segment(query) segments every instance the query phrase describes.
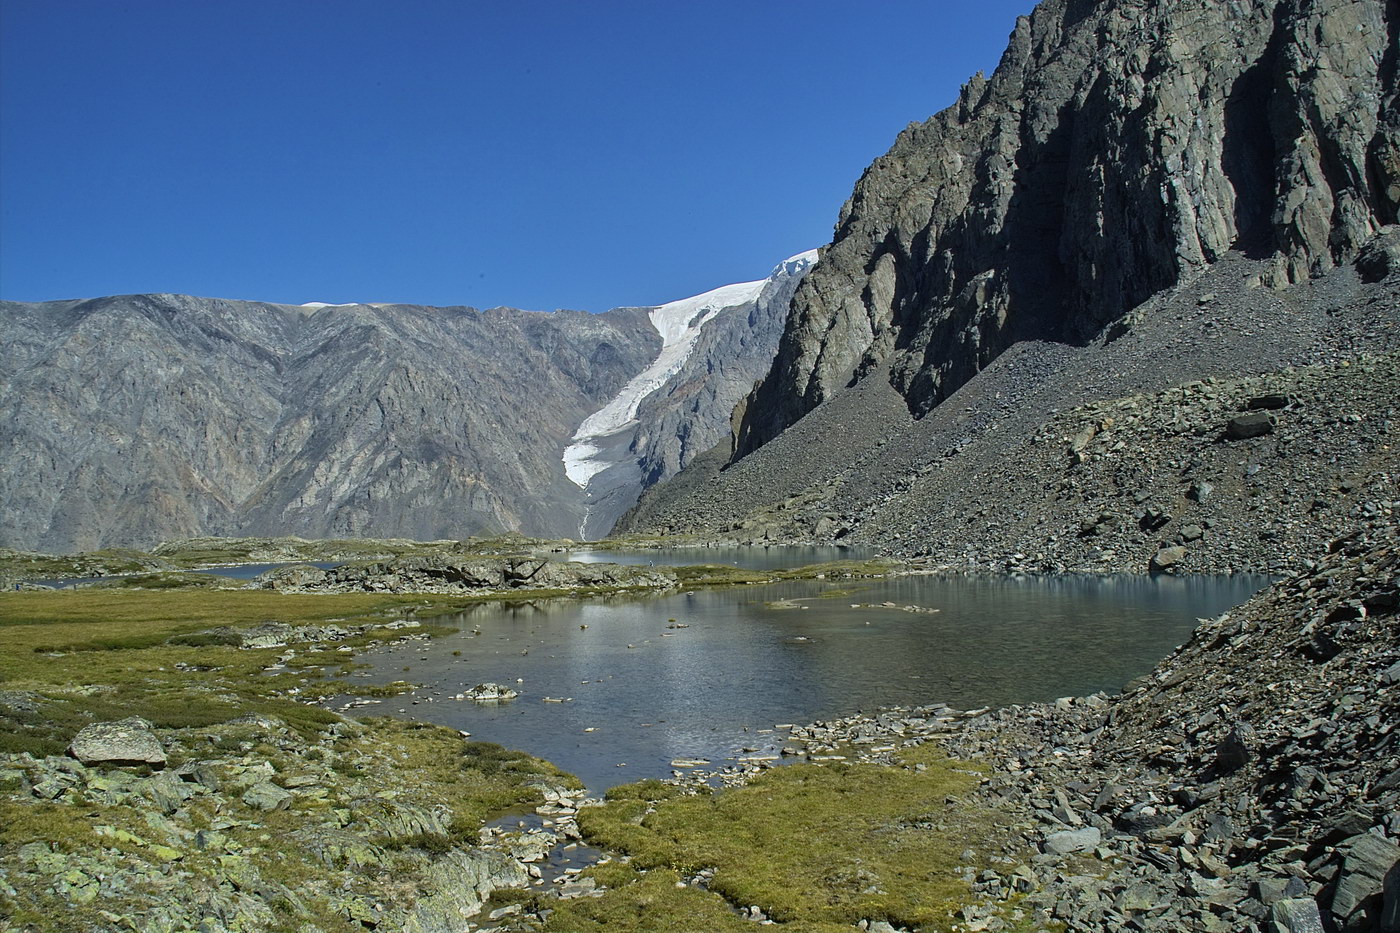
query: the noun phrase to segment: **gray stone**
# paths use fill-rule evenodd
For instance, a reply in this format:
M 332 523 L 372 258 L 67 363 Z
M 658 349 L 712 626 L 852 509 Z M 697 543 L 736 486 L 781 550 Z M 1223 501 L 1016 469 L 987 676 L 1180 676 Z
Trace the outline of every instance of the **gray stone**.
M 531 878 L 523 865 L 498 852 L 455 849 L 436 861 L 425 870 L 419 896 L 411 909 L 401 916 L 385 917 L 384 928 L 422 933 L 449 933 L 466 929 L 468 924 L 494 890 L 505 887 L 525 887 Z
M 1232 440 L 1242 440 L 1271 434 L 1275 428 L 1274 418 L 1266 412 L 1255 412 L 1236 416 L 1228 421 L 1226 427 L 1226 437 Z
M 1240 722 L 1235 724 L 1217 747 L 1216 763 L 1219 770 L 1224 773 L 1231 773 L 1242 768 L 1254 758 L 1257 739 L 1255 730 L 1248 723 Z
M 1188 549 L 1183 546 L 1178 545 L 1162 548 L 1155 553 L 1149 563 L 1149 572 L 1154 573 L 1164 573 L 1172 569 L 1186 557 Z
M 1391 226 L 1377 236 L 1361 250 L 1356 261 L 1356 267 L 1364 281 L 1378 282 L 1400 270 L 1400 227 Z
M 486 682 L 478 684 L 463 691 L 463 698 L 481 702 L 494 702 L 516 698 L 519 694 L 516 690 L 497 683 Z
M 1342 866 L 1330 909 L 1339 919 L 1347 920 L 1360 910 L 1379 909 L 1386 878 L 1400 861 L 1400 847 L 1372 833 L 1364 833 L 1349 840 L 1350 848 Z
M 1400 933 L 1400 864 L 1392 866 L 1385 876 L 1383 890 L 1383 904 L 1380 920 L 1380 926 L 1382 933 Z
M 277 785 L 270 782 L 264 781 L 254 785 L 246 791 L 241 798 L 244 803 L 252 808 L 264 811 L 270 811 L 288 808 L 294 795 Z
M 1043 845 L 1043 850 L 1048 853 L 1060 855 L 1090 850 L 1097 846 L 1102 840 L 1102 835 L 1099 829 L 1092 827 L 1087 827 L 1079 829 L 1059 831 L 1046 836 Z
M 1209 499 L 1214 490 L 1213 484 L 1205 481 L 1196 481 L 1190 488 L 1187 494 L 1188 498 L 1198 503 L 1203 503 Z
M 1311 898 L 1293 898 L 1279 901 L 1272 905 L 1271 917 L 1282 933 L 1325 933 L 1320 912 L 1316 901 Z
M 114 722 L 96 723 L 85 727 L 73 738 L 68 753 L 86 765 L 147 765 L 162 768 L 166 762 L 165 752 L 149 721 L 138 717 L 131 717 Z

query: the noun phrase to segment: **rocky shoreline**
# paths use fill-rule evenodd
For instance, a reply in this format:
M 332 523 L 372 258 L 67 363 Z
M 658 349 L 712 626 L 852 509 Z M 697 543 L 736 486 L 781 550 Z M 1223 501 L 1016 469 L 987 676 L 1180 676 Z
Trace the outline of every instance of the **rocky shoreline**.
M 1207 933 L 1393 933 L 1400 928 L 1400 550 L 1394 525 L 1379 524 L 1333 543 L 1315 567 L 1273 585 L 1236 610 L 1202 623 L 1189 642 L 1118 696 L 1065 697 L 1053 703 L 961 712 L 935 704 L 789 728 L 781 755 L 785 761 L 856 761 L 902 768 L 900 751 L 934 741 L 954 757 L 987 763 L 992 769 L 969 802 L 1010 814 L 1014 840 L 990 859 L 997 867 L 965 872 L 979 900 L 963 909 L 958 930 L 984 931 L 1072 929 L 1078 931 L 1203 931 Z M 745 763 L 716 772 L 697 769 L 673 773 L 676 785 L 742 786 L 775 764 L 779 755 L 756 754 Z
M 992 769 L 960 807 L 1003 813 L 1006 834 L 999 849 L 970 857 L 960 872 L 972 891 L 956 926 L 962 930 L 1197 930 L 1209 933 L 1395 933 L 1400 901 L 1400 730 L 1400 564 L 1393 501 L 1350 516 L 1358 530 L 1245 605 L 1199 627 L 1189 643 L 1123 692 L 1008 709 L 958 711 L 939 704 L 777 729 L 737 752 L 738 764 L 715 770 L 702 760 L 676 760 L 672 783 L 689 791 L 743 788 L 781 762 L 858 763 L 905 769 L 908 749 L 934 742 L 951 756 Z M 0 861 L 0 891 L 17 917 L 37 916 L 57 903 L 77 911 L 74 929 L 274 929 L 284 915 L 327 929 L 352 926 L 430 931 L 546 929 L 556 900 L 606 895 L 596 871 L 618 855 L 588 850 L 578 811 L 597 804 L 543 763 L 465 741 L 453 732 L 411 722 L 355 721 L 329 713 L 325 730 L 309 733 L 274 717 L 254 714 L 200 729 L 154 729 L 139 720 L 125 724 L 140 739 L 120 754 L 92 753 L 78 735 L 67 756 L 8 755 L 0 766 L 0 787 L 19 808 L 78 835 L 78 845 L 39 831 Z M 298 565 L 267 572 L 254 587 L 281 593 L 429 593 L 482 595 L 678 584 L 675 570 L 461 554 L 423 553 L 327 568 Z M 510 794 L 523 815 L 488 824 L 453 817 L 448 786 L 423 780 L 394 759 L 425 740 L 441 753 L 515 761 Z M 420 637 L 412 621 L 212 627 L 175 636 L 172 643 L 268 652 L 274 673 L 297 658 L 388 628 L 397 639 Z M 1069 441 L 1087 466 L 1106 444 L 1099 430 Z M 948 563 L 914 560 L 887 572 L 956 572 Z M 496 889 L 534 890 L 530 899 L 490 900 Z M 293 884 L 275 861 L 313 867 Z M 956 809 L 928 831 L 959 833 Z M 760 905 L 742 905 L 747 920 L 767 918 Z M 7 707 L 33 701 L 6 693 Z M 1237 407 L 1226 392 L 1221 413 Z
M 381 562 L 344 564 L 336 567 L 321 568 L 309 565 L 295 565 L 269 571 L 258 578 L 258 586 L 284 593 L 360 593 L 364 592 L 499 595 L 515 591 L 586 590 L 591 588 L 624 589 L 658 589 L 677 585 L 677 574 L 665 568 L 649 568 L 603 563 L 573 563 L 529 557 L 476 558 L 432 555 L 399 558 Z

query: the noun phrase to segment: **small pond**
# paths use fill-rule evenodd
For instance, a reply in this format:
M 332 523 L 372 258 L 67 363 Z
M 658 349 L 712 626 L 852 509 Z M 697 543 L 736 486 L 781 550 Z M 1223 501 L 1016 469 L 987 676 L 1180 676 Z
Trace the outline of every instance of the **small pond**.
M 458 629 L 452 635 L 370 653 L 366 683 L 408 679 L 422 689 L 358 711 L 427 719 L 547 758 L 599 790 L 618 783 L 669 774 L 673 758 L 707 758 L 720 766 L 744 747 L 775 751 L 785 735 L 774 725 L 807 722 L 890 706 L 943 702 L 965 709 L 1117 690 L 1185 642 L 1198 618 L 1214 616 L 1243 601 L 1269 581 L 1261 576 L 1070 576 L 1052 577 L 906 577 L 850 586 L 820 580 L 706 590 L 646 598 L 489 604 L 431 621 Z M 491 705 L 453 699 L 462 690 L 486 681 L 511 685 L 519 698 Z

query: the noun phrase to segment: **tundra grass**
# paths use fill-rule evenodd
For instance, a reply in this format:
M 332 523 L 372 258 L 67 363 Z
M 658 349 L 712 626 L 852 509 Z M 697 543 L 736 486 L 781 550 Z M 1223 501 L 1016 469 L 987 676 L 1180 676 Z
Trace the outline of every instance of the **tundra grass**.
M 279 716 L 304 733 L 314 731 L 335 720 L 333 714 L 295 701 L 337 691 L 340 685 L 320 672 L 347 673 L 346 654 L 298 645 L 290 669 L 272 675 L 264 672 L 285 649 L 242 649 L 217 636 L 217 630 L 277 621 L 296 625 L 338 621 L 351 625 L 388 621 L 414 609 L 459 608 L 463 600 L 381 595 L 284 595 L 265 591 L 204 589 L 148 590 L 105 587 L 72 591 L 29 591 L 0 593 L 0 751 L 59 755 L 77 730 L 89 723 L 138 713 L 164 729 L 210 725 L 253 711 Z M 401 631 L 378 629 L 338 644 L 356 646 L 401 635 Z
M 735 930 L 753 928 L 732 909 L 755 906 L 787 930 L 848 931 L 861 920 L 885 920 L 899 927 L 939 930 L 952 928 L 955 911 L 970 898 L 969 886 L 958 870 L 967 867 L 980 870 L 999 841 L 997 813 L 963 803 L 963 795 L 978 783 L 980 774 L 967 764 L 948 760 L 931 745 L 903 751 L 904 767 L 841 763 L 791 765 L 771 770 L 742 788 L 692 793 L 651 780 L 612 789 L 605 807 L 580 811 L 579 824 L 589 843 L 631 856 L 626 864 L 594 868 L 594 878 L 609 888 L 601 898 L 560 902 L 543 929 L 551 931 Z M 713 872 L 707 891 L 676 883 L 707 869 Z M 979 854 L 964 862 L 967 849 Z

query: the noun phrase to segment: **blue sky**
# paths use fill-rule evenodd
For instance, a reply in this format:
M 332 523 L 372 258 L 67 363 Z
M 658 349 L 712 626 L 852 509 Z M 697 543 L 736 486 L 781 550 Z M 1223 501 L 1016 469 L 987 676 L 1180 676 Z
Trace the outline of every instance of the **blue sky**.
M 627 304 L 655 304 L 762 275 L 786 256 L 828 242 L 839 208 L 867 163 L 887 149 L 900 129 L 949 105 L 967 76 L 995 68 L 1017 14 L 1030 12 L 1032 0 L 840 2 L 763 0 L 698 2 L 363 0 L 0 0 L 0 298 L 40 300 L 155 291 L 297 303 L 371 301 L 600 310 Z

